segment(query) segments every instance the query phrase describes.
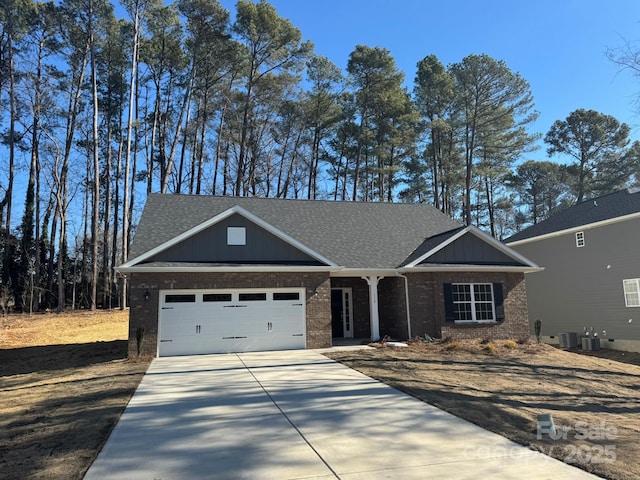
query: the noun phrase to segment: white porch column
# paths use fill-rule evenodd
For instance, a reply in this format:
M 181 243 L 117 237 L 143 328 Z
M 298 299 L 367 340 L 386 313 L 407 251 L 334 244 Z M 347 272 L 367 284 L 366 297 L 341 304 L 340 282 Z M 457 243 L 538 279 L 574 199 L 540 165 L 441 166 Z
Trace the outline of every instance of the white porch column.
M 383 278 L 382 276 L 369 276 L 367 277 L 362 277 L 367 283 L 369 287 L 370 311 L 371 337 L 372 342 L 380 340 L 379 323 L 378 284 L 379 280 Z

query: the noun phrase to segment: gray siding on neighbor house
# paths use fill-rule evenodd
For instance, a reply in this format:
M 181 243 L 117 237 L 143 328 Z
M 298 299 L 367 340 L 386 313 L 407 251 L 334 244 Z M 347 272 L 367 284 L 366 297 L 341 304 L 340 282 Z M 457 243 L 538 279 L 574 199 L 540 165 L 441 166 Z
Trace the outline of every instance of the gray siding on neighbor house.
M 426 259 L 423 263 L 434 264 L 442 263 L 445 264 L 471 264 L 512 265 L 520 265 L 514 259 L 503 253 L 485 241 L 470 233 L 465 234 Z
M 201 232 L 159 253 L 149 260 L 153 262 L 196 262 L 219 263 L 256 263 L 320 265 L 318 261 L 284 241 L 242 216 L 237 214 L 229 217 Z M 246 227 L 246 245 L 227 245 L 227 227 Z
M 563 332 L 583 333 L 585 327 L 596 330 L 606 346 L 608 339 L 640 340 L 640 307 L 626 307 L 623 292 L 623 279 L 640 278 L 640 220 L 635 219 L 583 230 L 585 246 L 580 248 L 576 246 L 575 232 L 568 233 L 511 247 L 536 263 L 545 267 L 544 271 L 527 275 L 527 289 L 530 325 L 538 318 L 542 320 L 542 335 L 555 336 Z

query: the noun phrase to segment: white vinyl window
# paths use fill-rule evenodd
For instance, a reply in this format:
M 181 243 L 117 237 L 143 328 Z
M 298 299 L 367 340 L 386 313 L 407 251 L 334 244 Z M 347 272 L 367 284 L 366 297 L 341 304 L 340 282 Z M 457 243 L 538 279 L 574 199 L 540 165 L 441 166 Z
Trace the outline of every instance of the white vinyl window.
M 625 303 L 626 307 L 640 307 L 640 279 L 624 279 L 623 282 L 623 286 L 625 299 Z
M 580 248 L 585 246 L 585 239 L 584 232 L 581 231 L 576 233 L 576 245 L 579 249 Z
M 241 246 L 246 245 L 246 231 L 245 227 L 227 227 L 227 245 L 239 245 Z
M 490 282 L 485 284 L 452 284 L 453 308 L 456 322 L 469 322 L 473 321 L 480 322 L 488 322 L 496 320 L 494 305 L 493 285 Z

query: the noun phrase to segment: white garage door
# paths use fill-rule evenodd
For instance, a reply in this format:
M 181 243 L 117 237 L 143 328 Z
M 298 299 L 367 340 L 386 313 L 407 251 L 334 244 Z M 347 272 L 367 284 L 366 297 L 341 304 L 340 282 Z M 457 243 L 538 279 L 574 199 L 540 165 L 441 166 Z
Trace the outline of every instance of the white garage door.
M 301 349 L 306 347 L 305 310 L 305 300 L 304 289 L 251 289 L 237 290 L 173 290 L 160 292 L 159 334 L 158 355 L 163 356 L 292 349 Z

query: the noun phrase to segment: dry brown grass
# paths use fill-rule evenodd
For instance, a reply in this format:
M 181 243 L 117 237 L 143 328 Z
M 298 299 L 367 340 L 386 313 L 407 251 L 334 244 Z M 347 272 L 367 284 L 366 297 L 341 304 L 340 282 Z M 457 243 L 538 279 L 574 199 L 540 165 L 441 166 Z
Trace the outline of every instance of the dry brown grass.
M 20 479 L 80 479 L 98 454 L 113 427 L 116 423 L 147 368 L 150 359 L 132 361 L 126 360 L 127 350 L 128 311 L 100 311 L 56 314 L 7 316 L 0 319 L 0 477 Z
M 618 480 L 640 479 L 640 405 L 638 395 L 640 388 L 640 355 L 605 350 L 589 355 L 563 351 L 544 344 L 488 340 L 482 341 L 437 341 L 432 343 L 412 342 L 408 348 L 385 347 L 379 344 L 377 349 L 333 352 L 327 355 L 367 375 L 501 435 L 606 478 Z M 537 414 L 551 413 L 556 424 L 566 428 L 566 439 L 537 438 Z M 582 433 L 595 438 L 581 439 Z
M 106 311 L 85 311 L 24 315 L 18 315 L 0 316 L 0 349 L 7 349 L 62 344 L 81 344 L 99 341 L 107 341 L 124 340 L 128 338 L 128 310 L 110 310 Z

